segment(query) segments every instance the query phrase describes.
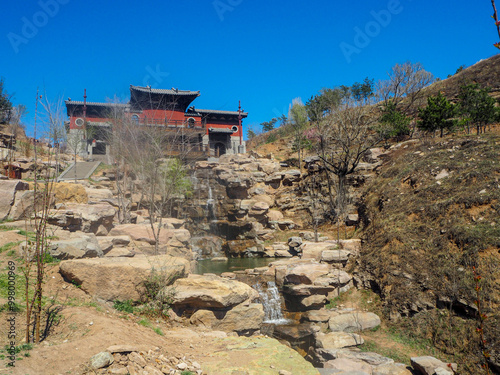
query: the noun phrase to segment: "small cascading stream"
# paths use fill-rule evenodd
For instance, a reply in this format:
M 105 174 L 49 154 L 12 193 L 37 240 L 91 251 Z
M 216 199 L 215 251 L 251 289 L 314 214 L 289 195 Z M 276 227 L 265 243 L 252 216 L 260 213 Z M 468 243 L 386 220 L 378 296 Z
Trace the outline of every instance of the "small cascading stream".
M 264 310 L 265 316 L 264 323 L 273 324 L 285 324 L 289 323 L 289 320 L 285 319 L 283 313 L 281 306 L 281 298 L 277 287 L 274 281 L 267 281 L 267 288 L 263 288 L 260 283 L 253 286 L 258 292 L 260 296 Z

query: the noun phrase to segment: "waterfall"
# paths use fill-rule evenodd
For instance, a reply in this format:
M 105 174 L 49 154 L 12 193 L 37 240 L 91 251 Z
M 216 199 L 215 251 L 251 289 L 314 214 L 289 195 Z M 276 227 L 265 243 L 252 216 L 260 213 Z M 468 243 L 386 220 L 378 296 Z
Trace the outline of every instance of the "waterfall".
M 280 324 L 284 324 L 288 323 L 288 320 L 284 318 L 283 313 L 281 307 L 281 300 L 280 296 L 279 291 L 274 281 L 267 281 L 267 290 L 264 290 L 260 284 L 256 284 L 254 287 L 258 292 L 263 305 L 265 316 L 264 323 Z
M 208 217 L 209 221 L 215 220 L 216 219 L 215 210 L 215 200 L 213 197 L 212 189 L 209 182 L 208 178 L 207 177 L 208 193 L 207 205 Z

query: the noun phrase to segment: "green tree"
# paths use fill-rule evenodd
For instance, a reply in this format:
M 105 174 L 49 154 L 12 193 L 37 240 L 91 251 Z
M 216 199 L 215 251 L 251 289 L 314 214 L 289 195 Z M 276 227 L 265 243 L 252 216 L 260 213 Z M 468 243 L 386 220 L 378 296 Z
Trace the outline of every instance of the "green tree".
M 455 106 L 446 99 L 443 94 L 439 92 L 437 96 L 431 96 L 427 98 L 428 104 L 426 108 L 419 108 L 419 115 L 420 120 L 418 123 L 418 127 L 424 131 L 429 132 L 435 132 L 436 130 L 440 130 L 440 137 L 443 137 L 444 129 L 451 129 L 455 123 L 452 119 L 455 113 Z
M 11 95 L 9 95 L 6 91 L 4 87 L 4 79 L 0 77 L 0 123 L 9 123 L 11 116 L 12 110 Z
M 488 88 L 482 88 L 477 84 L 468 84 L 460 87 L 458 107 L 459 111 L 468 133 L 470 132 L 470 124 L 475 125 L 476 126 L 477 134 L 479 134 L 482 128 L 494 121 L 496 116 L 495 99 L 490 96 Z
M 362 83 L 356 82 L 351 86 L 350 91 L 354 100 L 361 102 L 361 101 L 366 102 L 374 93 L 373 89 L 374 87 L 374 80 L 366 77 Z
M 386 103 L 385 102 L 382 110 L 382 114 L 380 118 L 380 126 L 378 131 L 382 138 L 387 139 L 391 138 L 402 139 L 407 136 L 411 134 L 410 128 L 409 126 L 411 122 L 412 118 L 406 115 L 397 109 L 395 104 L 391 101 L 390 101 Z
M 315 122 L 319 121 L 326 115 L 331 112 L 332 108 L 337 107 L 341 102 L 345 94 L 344 94 L 340 88 L 336 88 L 332 89 L 328 88 L 324 88 L 316 95 L 310 98 L 306 104 L 306 110 L 310 121 Z
M 268 132 L 274 129 L 274 127 L 278 120 L 278 118 L 273 118 L 269 121 L 261 123 L 262 128 L 264 132 Z

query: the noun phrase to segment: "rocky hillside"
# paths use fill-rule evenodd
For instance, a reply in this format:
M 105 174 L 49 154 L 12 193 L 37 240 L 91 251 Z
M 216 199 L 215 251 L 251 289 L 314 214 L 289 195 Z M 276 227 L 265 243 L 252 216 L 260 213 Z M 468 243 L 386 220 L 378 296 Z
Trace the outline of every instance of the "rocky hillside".
M 393 320 L 412 317 L 403 321 L 418 335 L 431 338 L 434 344 L 450 354 L 464 352 L 463 365 L 467 367 L 479 362 L 478 337 L 475 332 L 477 311 L 473 266 L 482 277 L 479 299 L 488 316 L 485 331 L 493 362 L 499 367 L 499 357 L 500 249 L 500 136 L 493 134 L 486 134 L 480 137 L 457 137 L 445 140 L 410 141 L 393 148 L 379 170 L 379 174 L 365 188 L 359 210 L 363 225 L 363 244 L 358 263 L 358 273 L 365 286 L 377 291 L 384 301 L 387 314 Z
M 425 96 L 434 95 L 441 91 L 447 97 L 451 100 L 455 100 L 458 95 L 460 86 L 464 84 L 473 83 L 477 83 L 483 87 L 491 87 L 491 95 L 496 98 L 500 98 L 500 53 L 487 59 L 481 60 L 475 64 L 461 71 L 446 79 L 438 81 L 425 90 Z

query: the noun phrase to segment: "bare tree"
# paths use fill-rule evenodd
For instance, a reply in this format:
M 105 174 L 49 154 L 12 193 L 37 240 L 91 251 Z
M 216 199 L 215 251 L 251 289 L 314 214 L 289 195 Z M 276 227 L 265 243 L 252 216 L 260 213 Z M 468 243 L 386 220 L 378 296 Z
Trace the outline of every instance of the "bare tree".
M 377 93 L 380 98 L 387 105 L 389 101 L 393 102 L 398 110 L 409 111 L 422 96 L 422 89 L 434 82 L 434 76 L 429 72 L 424 69 L 421 63 L 412 63 L 408 61 L 402 64 L 397 64 L 393 66 L 388 74 L 390 79 L 379 81 L 377 85 Z
M 22 268 L 25 284 L 26 310 L 26 342 L 28 343 L 32 341 L 36 343 L 40 342 L 43 290 L 43 286 L 45 281 L 46 259 L 48 252 L 48 241 L 47 226 L 49 215 L 49 211 L 52 206 L 52 192 L 54 179 L 54 175 L 48 166 L 42 171 L 38 163 L 37 147 L 35 145 L 35 159 L 34 163 L 35 167 L 34 180 L 34 203 L 33 216 L 30 220 L 31 224 L 34 229 L 34 238 L 30 238 L 26 233 L 26 247 L 24 255 L 24 265 Z M 34 139 L 36 139 L 37 133 L 37 118 L 38 104 L 41 98 L 37 92 L 34 129 Z M 30 337 L 30 328 L 33 320 L 33 335 Z M 49 165 L 51 156 L 49 152 Z
M 316 164 L 308 167 L 308 174 L 303 181 L 303 190 L 308 198 L 308 204 L 307 208 L 310 218 L 310 223 L 313 229 L 315 242 L 319 242 L 318 233 L 318 228 L 321 223 L 324 222 L 326 214 L 325 207 L 329 207 L 328 202 L 324 201 L 328 198 L 324 196 L 321 172 Z
M 375 146 L 380 141 L 380 137 L 372 128 L 378 119 L 374 107 L 368 104 L 362 104 L 351 99 L 347 99 L 340 105 L 332 109 L 330 114 L 318 123 L 317 135 L 318 139 L 318 153 L 327 172 L 327 179 L 329 186 L 330 204 L 334 206 L 337 218 L 337 239 L 340 240 L 340 222 L 346 220 L 349 201 L 349 191 L 347 183 L 347 176 L 354 173 L 359 164 L 369 149 Z M 336 195 L 334 199 L 333 195 L 334 191 Z
M 308 121 L 306 108 L 302 102 L 300 98 L 295 98 L 290 106 L 288 118 L 291 120 L 290 123 L 293 129 L 295 139 L 293 147 L 297 150 L 298 156 L 299 171 L 302 173 L 301 163 L 303 143 L 305 142 L 304 131 Z
M 495 2 L 494 0 L 491 0 L 492 5 L 493 9 L 494 12 L 492 16 L 495 22 L 495 23 L 499 37 L 500 39 L 500 22 L 498 18 L 498 15 L 496 7 Z M 494 46 L 500 49 L 500 42 L 498 42 L 494 44 Z
M 148 211 L 151 230 L 155 241 L 155 252 L 159 253 L 160 243 L 160 235 L 163 225 L 163 218 L 169 215 L 172 202 L 177 196 L 187 193 L 190 188 L 186 174 L 186 168 L 182 161 L 191 150 L 191 144 L 189 136 L 183 126 L 167 127 L 168 119 L 162 124 L 158 124 L 153 121 L 142 124 L 132 121 L 126 107 L 118 104 L 111 107 L 111 112 L 108 117 L 112 119 L 112 129 L 109 134 L 109 142 L 115 168 L 116 184 L 120 205 L 119 210 L 120 222 L 130 222 L 130 206 L 126 195 L 134 190 L 136 185 L 140 186 L 141 198 L 139 204 L 143 202 Z M 154 102 L 150 98 L 149 108 L 156 108 Z M 157 105 L 160 110 L 161 101 Z M 140 180 L 140 184 L 135 183 Z
M 67 140 L 66 130 L 64 126 L 64 122 L 65 116 L 62 97 L 53 102 L 49 100 L 46 91 L 40 101 L 43 111 L 41 118 L 42 122 L 45 124 L 46 132 L 46 136 L 53 145 L 55 152 L 56 174 L 56 179 L 59 174 L 59 157 L 60 145 Z

